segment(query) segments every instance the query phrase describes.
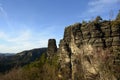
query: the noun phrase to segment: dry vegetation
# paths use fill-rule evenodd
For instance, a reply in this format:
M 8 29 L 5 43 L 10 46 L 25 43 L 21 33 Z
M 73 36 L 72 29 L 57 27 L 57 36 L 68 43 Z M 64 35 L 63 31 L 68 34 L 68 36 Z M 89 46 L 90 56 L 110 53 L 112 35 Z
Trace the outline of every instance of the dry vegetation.
M 43 54 L 40 59 L 30 64 L 25 66 L 22 68 L 15 68 L 13 69 L 7 73 L 3 75 L 2 73 L 0 76 L 0 80 L 58 80 L 57 77 L 57 70 L 58 72 L 57 68 L 57 64 L 56 60 L 57 62 L 57 58 L 56 56 L 52 57 L 54 58 L 50 60 L 46 59 L 45 54 Z

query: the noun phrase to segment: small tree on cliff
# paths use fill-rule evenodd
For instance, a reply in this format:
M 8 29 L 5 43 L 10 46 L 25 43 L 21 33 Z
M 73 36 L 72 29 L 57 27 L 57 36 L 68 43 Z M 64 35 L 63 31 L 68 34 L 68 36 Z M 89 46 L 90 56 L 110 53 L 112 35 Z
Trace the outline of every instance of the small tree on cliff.
M 97 22 L 99 22 L 103 19 L 99 16 L 97 16 L 94 21 Z
M 83 20 L 82 23 L 82 25 L 86 25 L 87 23 L 87 22 Z

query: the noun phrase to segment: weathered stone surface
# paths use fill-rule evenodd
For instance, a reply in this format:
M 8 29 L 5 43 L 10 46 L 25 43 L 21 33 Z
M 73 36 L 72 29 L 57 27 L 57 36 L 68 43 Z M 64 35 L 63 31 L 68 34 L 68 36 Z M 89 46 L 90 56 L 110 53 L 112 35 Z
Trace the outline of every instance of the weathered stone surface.
M 57 51 L 56 40 L 54 39 L 49 39 L 48 44 L 47 55 L 48 57 L 52 57 Z
M 113 37 L 113 41 L 112 45 L 115 46 L 120 46 L 120 37 Z
M 102 38 L 96 38 L 93 45 L 99 45 L 100 44 L 103 48 L 105 46 L 104 41 Z
M 111 47 L 112 45 L 113 38 L 111 37 L 105 39 L 106 45 L 106 47 Z
M 64 78 L 66 76 L 64 75 L 67 70 L 68 75 L 67 73 L 66 75 L 68 76 L 64 79 L 71 80 L 116 80 L 120 77 L 115 77 L 117 76 L 110 73 L 113 73 L 109 71 L 111 71 L 110 68 L 113 69 L 114 67 L 109 66 L 109 69 L 108 66 L 109 64 L 112 64 L 113 61 L 115 61 L 119 64 L 120 60 L 117 59 L 120 57 L 117 57 L 113 60 L 114 54 L 112 53 L 116 53 L 114 48 L 119 48 L 120 46 L 120 23 L 112 21 L 98 21 L 100 22 L 92 21 L 94 22 L 84 23 L 86 24 L 77 23 L 73 25 L 71 25 L 65 28 L 64 37 L 60 42 L 58 51 L 59 57 L 59 62 L 61 66 L 60 68 L 62 71 L 61 70 L 61 74 Z M 114 70 L 115 70 L 119 67 L 117 66 L 116 65 Z M 63 70 L 66 69 L 65 73 Z M 104 64 L 108 64 L 108 65 L 106 65 Z M 108 59 L 108 63 L 107 61 Z M 102 67 L 101 65 L 102 63 Z

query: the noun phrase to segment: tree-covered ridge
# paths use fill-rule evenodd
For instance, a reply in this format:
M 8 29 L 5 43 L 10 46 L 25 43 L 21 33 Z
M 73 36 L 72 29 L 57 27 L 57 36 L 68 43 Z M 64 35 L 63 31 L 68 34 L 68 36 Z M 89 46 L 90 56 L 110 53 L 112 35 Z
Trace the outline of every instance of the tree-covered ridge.
M 3 80 L 52 80 L 50 79 L 54 80 L 58 80 L 58 74 L 57 76 L 58 72 L 57 74 L 58 70 L 58 65 L 57 60 L 58 62 L 58 58 L 55 54 L 52 58 L 53 59 L 47 59 L 46 54 L 47 53 L 43 53 L 40 58 L 33 62 L 21 68 L 15 68 L 13 69 L 5 75 L 3 77 L 1 74 L 0 78 Z
M 30 63 L 31 62 L 32 62 L 38 58 L 39 58 L 44 51 L 45 53 L 47 49 L 45 48 L 41 48 L 37 49 L 28 50 L 12 55 L 8 56 L 4 56 L 2 57 L 1 55 L 0 60 L 0 72 L 4 72 L 3 73 L 7 71 L 8 71 L 14 67 L 21 67 L 25 65 Z

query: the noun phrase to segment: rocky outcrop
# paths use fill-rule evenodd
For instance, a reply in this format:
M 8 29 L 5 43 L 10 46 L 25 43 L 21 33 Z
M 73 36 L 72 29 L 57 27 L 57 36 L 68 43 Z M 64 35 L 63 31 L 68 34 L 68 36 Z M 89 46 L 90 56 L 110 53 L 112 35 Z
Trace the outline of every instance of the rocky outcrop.
M 54 39 L 49 39 L 48 43 L 47 56 L 49 58 L 53 56 L 57 51 L 56 40 Z
M 118 58 L 120 51 L 119 52 L 120 48 L 120 22 L 116 20 L 114 21 L 95 21 L 83 24 L 81 23 L 77 23 L 73 25 L 71 25 L 65 28 L 64 37 L 60 42 L 58 52 L 59 56 L 60 70 L 59 75 L 63 76 L 61 77 L 68 80 L 116 80 L 120 79 L 120 74 L 114 74 L 116 73 L 120 73 L 120 70 L 118 64 L 120 64 L 120 59 Z M 115 64 L 113 63 L 117 63 L 117 65 Z M 117 56 L 117 57 L 115 56 L 116 54 Z

